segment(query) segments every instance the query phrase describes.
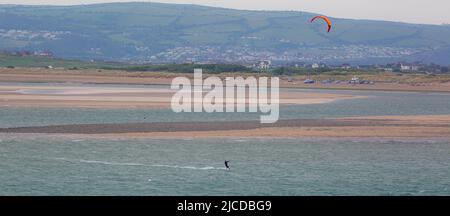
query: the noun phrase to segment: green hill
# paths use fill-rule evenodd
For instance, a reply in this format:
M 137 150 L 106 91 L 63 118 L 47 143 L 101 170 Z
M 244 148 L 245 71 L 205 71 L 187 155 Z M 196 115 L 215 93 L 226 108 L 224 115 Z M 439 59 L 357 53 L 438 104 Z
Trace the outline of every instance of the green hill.
M 199 61 L 206 62 L 252 62 L 265 58 L 275 61 L 306 61 L 341 62 L 362 61 L 366 59 L 383 61 L 397 59 L 435 61 L 449 64 L 450 26 L 423 25 L 376 21 L 341 19 L 333 19 L 334 27 L 331 33 L 326 33 L 326 26 L 320 22 L 312 23 L 308 22 L 314 14 L 303 12 L 275 11 L 255 11 L 237 10 L 191 5 L 152 3 L 112 3 L 74 6 L 32 6 L 0 5 L 0 50 L 27 50 L 38 51 L 49 50 L 58 57 L 78 59 L 94 59 L 132 61 L 171 62 Z

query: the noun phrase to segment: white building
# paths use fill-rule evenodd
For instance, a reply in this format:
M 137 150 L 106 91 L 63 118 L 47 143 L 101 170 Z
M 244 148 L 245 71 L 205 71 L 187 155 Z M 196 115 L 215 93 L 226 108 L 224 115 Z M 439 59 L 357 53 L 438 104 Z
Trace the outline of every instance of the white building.
M 316 63 L 312 64 L 311 67 L 312 69 L 316 69 L 320 67 L 320 65 Z
M 401 71 L 407 71 L 411 70 L 411 67 L 410 66 L 405 64 L 401 64 L 400 67 Z
M 261 60 L 263 61 L 259 61 L 258 66 L 259 69 L 262 70 L 268 70 L 270 68 L 271 62 L 270 60 Z
M 403 62 L 400 66 L 401 71 L 419 71 L 420 67 L 419 65 L 411 64 L 403 64 Z

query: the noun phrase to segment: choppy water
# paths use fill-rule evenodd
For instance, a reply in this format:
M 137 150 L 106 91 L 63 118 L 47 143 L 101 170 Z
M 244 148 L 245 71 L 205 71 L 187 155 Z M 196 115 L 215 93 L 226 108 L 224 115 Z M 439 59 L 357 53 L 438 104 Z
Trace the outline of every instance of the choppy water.
M 320 139 L 316 138 L 286 139 L 130 139 L 92 138 L 68 135 L 61 136 L 0 134 L 0 195 L 450 195 L 450 140 L 378 139 Z M 450 114 L 450 94 L 432 93 L 407 93 L 307 90 L 286 90 L 291 91 L 331 92 L 370 96 L 364 99 L 343 100 L 327 104 L 307 105 L 282 107 L 280 113 L 283 119 L 340 117 L 347 116 L 384 115 Z M 258 119 L 260 114 L 174 114 L 171 110 L 116 109 L 22 108 L 0 107 L 0 127 L 85 123 L 204 121 Z M 231 170 L 224 170 L 223 160 L 231 160 Z
M 214 139 L 177 140 L 132 139 L 122 140 L 100 139 L 86 139 L 74 137 L 16 136 L 3 137 L 0 146 L 0 195 L 7 195 L 450 195 L 450 142 L 441 140 L 426 141 L 319 139 Z M 225 170 L 223 163 L 225 159 L 230 160 L 231 170 Z

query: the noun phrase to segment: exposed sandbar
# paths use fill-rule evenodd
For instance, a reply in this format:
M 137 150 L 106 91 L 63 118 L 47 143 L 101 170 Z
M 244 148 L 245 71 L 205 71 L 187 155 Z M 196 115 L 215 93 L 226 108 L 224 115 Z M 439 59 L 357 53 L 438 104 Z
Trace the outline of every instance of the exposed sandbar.
M 405 116 L 361 117 L 338 119 L 283 120 L 281 120 L 274 124 L 261 124 L 257 121 L 202 122 L 148 123 L 99 124 L 85 124 L 63 125 L 28 127 L 6 128 L 0 129 L 0 133 L 32 133 L 55 134 L 73 134 L 130 137 L 168 138 L 231 137 L 326 137 L 411 137 L 450 138 L 450 115 L 439 115 L 437 116 Z

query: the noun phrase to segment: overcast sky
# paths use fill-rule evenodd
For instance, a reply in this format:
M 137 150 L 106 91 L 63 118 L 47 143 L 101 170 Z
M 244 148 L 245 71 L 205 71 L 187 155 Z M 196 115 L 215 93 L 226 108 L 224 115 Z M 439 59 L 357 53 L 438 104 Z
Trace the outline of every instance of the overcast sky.
M 450 0 L 159 0 L 151 2 L 158 2 L 196 4 L 239 9 L 260 10 L 293 10 L 313 12 L 335 17 L 347 18 L 385 20 L 415 23 L 437 24 L 450 23 Z M 128 0 L 0 0 L 1 4 L 45 4 L 62 5 L 83 4 L 112 2 L 125 2 Z

